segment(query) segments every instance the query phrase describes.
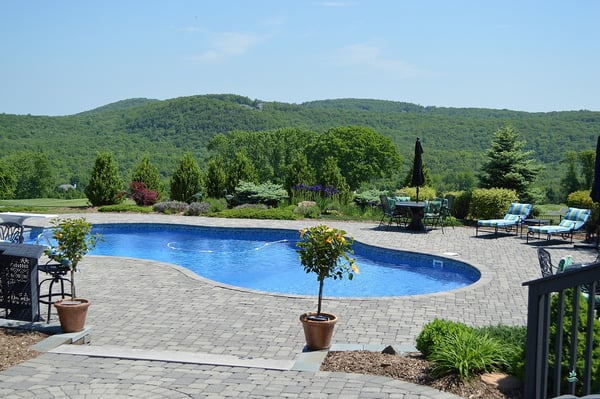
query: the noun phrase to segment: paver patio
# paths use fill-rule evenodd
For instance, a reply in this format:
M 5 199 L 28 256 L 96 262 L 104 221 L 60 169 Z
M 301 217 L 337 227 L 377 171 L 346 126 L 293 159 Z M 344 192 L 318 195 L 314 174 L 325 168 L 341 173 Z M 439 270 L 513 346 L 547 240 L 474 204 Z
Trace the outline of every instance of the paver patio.
M 298 318 L 301 313 L 316 308 L 316 297 L 273 295 L 229 287 L 206 280 L 178 266 L 140 259 L 87 256 L 82 263 L 82 272 L 77 275 L 78 293 L 92 300 L 87 322 L 91 329 L 91 346 L 80 348 L 83 353 L 47 353 L 0 373 L 0 398 L 112 398 L 129 397 L 166 398 L 268 397 L 379 398 L 451 398 L 455 396 L 425 387 L 380 377 L 348 374 L 290 370 L 285 367 L 297 360 L 304 346 L 304 337 Z M 437 317 L 479 326 L 500 324 L 525 325 L 527 292 L 521 283 L 540 277 L 535 245 L 526 245 L 524 237 L 475 238 L 475 229 L 463 227 L 439 229 L 423 234 L 376 227 L 377 223 L 325 222 L 345 230 L 357 240 L 366 244 L 449 257 L 470 263 L 480 269 L 482 276 L 478 282 L 466 288 L 439 294 L 405 297 L 358 299 L 326 299 L 322 307 L 340 318 L 333 338 L 334 344 L 413 346 L 423 325 Z M 210 226 L 283 228 L 296 230 L 323 221 L 279 221 L 224 219 L 159 215 L 89 213 L 84 216 L 93 223 L 125 222 L 176 223 Z M 565 243 L 549 247 L 554 259 L 569 254 L 578 262 L 591 262 L 596 253 Z M 273 365 L 281 365 L 280 369 L 251 365 L 260 361 Z M 230 366 L 231 359 L 238 359 L 241 366 Z M 215 364 L 218 358 L 225 359 L 224 365 Z

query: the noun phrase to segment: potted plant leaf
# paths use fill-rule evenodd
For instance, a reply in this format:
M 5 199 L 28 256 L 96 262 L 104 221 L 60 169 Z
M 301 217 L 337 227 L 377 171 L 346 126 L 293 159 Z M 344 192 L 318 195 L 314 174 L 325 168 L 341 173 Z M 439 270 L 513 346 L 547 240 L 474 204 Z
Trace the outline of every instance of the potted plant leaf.
M 349 280 L 353 279 L 355 273 L 359 272 L 354 259 L 351 255 L 353 254 L 353 237 L 345 237 L 345 231 L 324 225 L 319 225 L 312 227 L 300 230 L 300 239 L 297 243 L 297 250 L 302 265 L 307 273 L 315 273 L 319 284 L 318 303 L 317 312 L 309 312 L 301 315 L 300 320 L 303 325 L 307 346 L 311 351 L 329 348 L 337 318 L 334 314 L 321 312 L 321 308 L 323 296 L 323 287 L 325 278 L 341 279 L 346 275 Z
M 53 226 L 52 236 L 56 242 L 56 247 L 51 247 L 46 250 L 46 255 L 55 261 L 68 268 L 70 272 L 71 297 L 70 300 L 59 300 L 53 304 L 57 310 L 63 332 L 76 332 L 84 329 L 87 310 L 90 304 L 89 300 L 77 297 L 74 277 L 79 263 L 87 253 L 95 248 L 97 241 L 101 239 L 101 234 L 91 234 L 92 225 L 84 217 L 75 219 L 71 218 L 63 219 L 55 219 L 51 222 Z

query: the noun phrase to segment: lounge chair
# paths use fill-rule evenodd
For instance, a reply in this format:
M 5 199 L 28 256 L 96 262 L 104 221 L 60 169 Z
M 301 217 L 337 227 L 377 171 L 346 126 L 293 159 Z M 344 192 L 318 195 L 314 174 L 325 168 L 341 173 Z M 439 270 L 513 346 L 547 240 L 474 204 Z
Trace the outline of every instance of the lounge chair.
M 479 220 L 476 229 L 476 237 L 480 228 L 493 228 L 496 235 L 497 235 L 500 228 L 504 229 L 509 234 L 514 226 L 515 230 L 515 234 L 518 235 L 518 228 L 528 216 L 531 212 L 532 206 L 531 204 L 517 203 L 511 203 L 511 204 L 506 214 L 503 219 L 499 219 Z
M 565 240 L 570 239 L 571 244 L 573 241 L 573 236 L 574 232 L 581 230 L 585 225 L 591 214 L 590 209 L 569 208 L 567 212 L 558 225 L 528 226 L 527 241 L 528 243 L 530 236 L 545 234 L 547 237 L 547 241 L 551 239 L 553 235 L 560 235 Z

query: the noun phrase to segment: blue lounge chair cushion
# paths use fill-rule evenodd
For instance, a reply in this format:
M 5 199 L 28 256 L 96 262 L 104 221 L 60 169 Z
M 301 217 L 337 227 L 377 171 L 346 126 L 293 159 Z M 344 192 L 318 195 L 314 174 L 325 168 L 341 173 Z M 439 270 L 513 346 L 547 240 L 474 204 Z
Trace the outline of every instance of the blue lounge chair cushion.
M 579 230 L 585 225 L 591 213 L 590 209 L 569 208 L 569 209 L 561 221 L 558 225 L 536 226 L 529 226 L 528 231 L 537 233 L 541 233 L 550 235 L 555 234 L 566 233 Z
M 503 219 L 497 219 L 479 220 L 478 223 L 479 226 L 492 227 L 504 227 L 516 225 L 526 218 L 529 214 L 533 205 L 529 204 L 517 203 L 512 203 L 507 213 Z

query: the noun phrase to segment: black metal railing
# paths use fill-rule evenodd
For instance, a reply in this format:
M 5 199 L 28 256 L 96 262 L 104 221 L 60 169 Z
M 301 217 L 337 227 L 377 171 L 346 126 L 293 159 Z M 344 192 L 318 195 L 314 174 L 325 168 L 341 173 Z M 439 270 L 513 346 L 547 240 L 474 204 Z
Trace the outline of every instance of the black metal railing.
M 594 331 L 594 324 L 599 323 L 595 308 L 596 296 L 586 294 L 596 292 L 600 284 L 600 262 L 573 269 L 566 272 L 523 283 L 529 289 L 528 300 L 527 339 L 525 371 L 525 398 L 542 399 L 568 394 L 590 395 L 600 377 L 592 374 L 592 360 L 600 361 L 592 358 Z M 580 309 L 579 304 L 581 295 L 587 298 L 586 318 L 579 318 Z M 571 309 L 565 306 L 568 288 L 573 294 Z M 577 351 L 583 340 L 585 347 L 582 353 Z M 552 311 L 552 296 L 556 296 L 554 311 Z M 569 367 L 561 367 L 564 361 Z M 549 362 L 553 358 L 553 365 Z M 570 329 L 566 326 L 571 325 Z

